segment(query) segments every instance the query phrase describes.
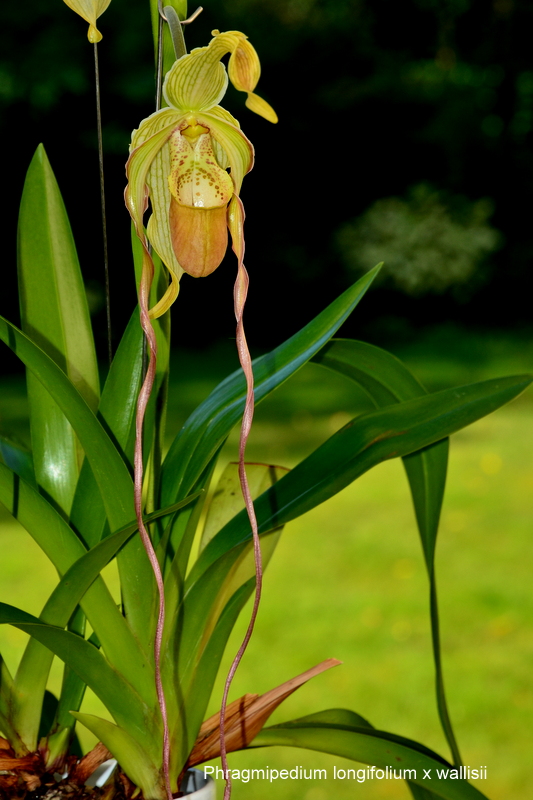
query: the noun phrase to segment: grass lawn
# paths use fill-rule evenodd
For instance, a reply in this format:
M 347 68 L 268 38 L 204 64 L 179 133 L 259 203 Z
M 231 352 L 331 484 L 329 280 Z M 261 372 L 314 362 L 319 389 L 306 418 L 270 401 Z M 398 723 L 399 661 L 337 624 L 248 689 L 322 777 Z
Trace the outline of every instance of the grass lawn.
M 369 719 L 376 727 L 416 739 L 448 757 L 435 710 L 427 604 L 427 583 L 402 464 L 396 460 L 380 465 L 328 502 L 287 526 L 265 578 L 264 597 L 255 634 L 234 684 L 233 697 L 248 692 L 263 692 L 331 655 L 343 660 L 343 665 L 319 677 L 292 696 L 271 718 L 275 722 L 334 707 L 351 708 Z M 475 785 L 492 800 L 528 797 L 532 734 L 533 599 L 531 594 L 533 455 L 533 394 L 531 390 L 515 402 L 453 437 L 448 481 L 437 554 L 445 674 L 452 717 L 466 765 L 487 767 L 488 779 Z M 247 457 L 292 466 L 366 405 L 349 382 L 311 364 L 258 408 Z M 432 390 L 532 368 L 533 346 L 529 341 L 459 335 L 436 331 L 399 353 Z M 410 798 L 403 781 L 334 781 L 333 768 L 359 767 L 340 758 L 291 749 L 278 748 L 231 755 L 230 767 L 326 769 L 327 779 L 275 781 L 277 800 L 308 800 Z M 0 599 L 37 614 L 55 582 L 53 569 L 23 530 L 5 518 L 0 534 L 2 558 Z M 169 418 L 169 434 L 178 430 L 184 417 L 214 384 L 204 376 L 234 368 L 234 355 L 223 348 L 206 356 L 176 354 Z M 21 381 L 4 382 L 0 400 L 1 430 L 13 423 L 22 439 L 27 435 Z M 7 625 L 0 630 L 0 649 L 13 669 L 25 636 Z M 269 783 L 234 781 L 234 799 L 261 800 L 271 793 Z M 245 613 L 230 643 L 224 664 L 228 665 L 242 637 L 247 618 Z M 236 432 L 227 444 L 222 460 L 236 459 Z M 220 684 L 212 701 L 212 713 L 219 706 Z M 97 710 L 96 702 L 88 697 L 85 709 Z M 60 672 L 56 668 L 52 682 L 57 688 Z

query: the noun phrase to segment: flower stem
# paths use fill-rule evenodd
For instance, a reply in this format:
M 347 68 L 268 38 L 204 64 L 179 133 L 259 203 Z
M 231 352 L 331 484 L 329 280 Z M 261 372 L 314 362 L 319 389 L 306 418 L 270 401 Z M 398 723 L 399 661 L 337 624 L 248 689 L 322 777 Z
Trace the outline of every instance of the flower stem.
M 150 289 L 153 277 L 153 269 L 151 259 L 145 259 L 139 290 L 140 319 L 148 347 L 149 357 L 146 373 L 138 398 L 136 417 L 136 432 L 134 462 L 134 491 L 135 513 L 142 542 L 153 570 L 158 590 L 159 606 L 154 645 L 154 656 L 156 691 L 163 724 L 163 773 L 167 798 L 172 800 L 169 771 L 170 767 L 170 740 L 166 704 L 161 675 L 161 645 L 165 620 L 164 584 L 160 566 L 149 534 L 144 524 L 142 517 L 143 455 L 143 426 L 146 409 L 153 387 L 156 371 L 157 343 L 155 333 L 149 315 L 149 301 Z
M 225 779 L 224 800 L 229 800 L 231 793 L 231 778 L 228 769 L 225 733 L 225 722 L 227 701 L 231 684 L 254 630 L 262 592 L 263 574 L 262 559 L 257 521 L 248 482 L 245 466 L 245 450 L 251 428 L 254 412 L 254 379 L 251 359 L 244 330 L 243 315 L 249 284 L 249 277 L 243 262 L 244 256 L 244 237 L 243 232 L 244 210 L 240 199 L 235 195 L 230 206 L 229 217 L 234 249 L 238 259 L 238 270 L 234 288 L 234 309 L 237 322 L 236 341 L 240 363 L 245 376 L 247 389 L 240 434 L 239 451 L 239 475 L 242 492 L 252 531 L 256 582 L 253 608 L 245 636 L 233 661 L 225 681 L 220 716 L 220 745 L 222 766 Z
M 101 111 L 100 77 L 99 75 L 98 46 L 95 42 L 93 46 L 94 57 L 96 102 L 97 128 L 99 163 L 100 191 L 100 197 L 102 221 L 103 245 L 105 285 L 107 332 L 108 358 L 110 366 L 113 360 L 110 297 L 109 264 L 105 196 L 104 173 L 103 145 Z

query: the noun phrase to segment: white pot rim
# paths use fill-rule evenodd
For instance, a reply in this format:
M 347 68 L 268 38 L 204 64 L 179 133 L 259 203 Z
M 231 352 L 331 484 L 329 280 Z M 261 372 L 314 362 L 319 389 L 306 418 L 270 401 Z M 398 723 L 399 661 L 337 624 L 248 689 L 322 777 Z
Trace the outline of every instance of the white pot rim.
M 203 771 L 195 768 L 191 768 L 186 773 L 181 783 L 180 789 L 189 800 L 215 800 L 216 794 L 216 789 L 215 784 L 211 776 L 206 776 Z M 101 764 L 92 774 L 84 785 L 94 787 L 100 787 L 104 785 L 110 777 L 117 765 L 116 759 L 109 759 Z

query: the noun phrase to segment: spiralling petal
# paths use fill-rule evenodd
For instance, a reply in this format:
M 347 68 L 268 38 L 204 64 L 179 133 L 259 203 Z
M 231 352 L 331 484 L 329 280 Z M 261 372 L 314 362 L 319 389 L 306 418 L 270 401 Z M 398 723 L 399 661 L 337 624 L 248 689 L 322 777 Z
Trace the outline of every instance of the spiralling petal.
M 102 35 L 98 30 L 96 26 L 96 21 L 107 8 L 112 0 L 63 0 L 67 5 L 89 23 L 88 39 L 92 43 L 97 43 L 102 39 Z

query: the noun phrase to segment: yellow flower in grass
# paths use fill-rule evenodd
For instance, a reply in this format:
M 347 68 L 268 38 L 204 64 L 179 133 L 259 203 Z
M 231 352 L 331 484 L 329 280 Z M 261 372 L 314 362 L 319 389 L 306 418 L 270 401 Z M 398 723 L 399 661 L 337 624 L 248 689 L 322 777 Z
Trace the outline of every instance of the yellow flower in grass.
M 112 0 L 63 0 L 67 5 L 89 23 L 88 38 L 91 43 L 97 43 L 102 39 L 102 35 L 96 27 L 96 21 L 102 15 L 109 5 Z
M 152 212 L 146 230 L 148 240 L 170 272 L 171 284 L 165 295 L 150 312 L 152 319 L 165 312 L 177 296 L 179 280 L 184 271 L 196 277 L 206 276 L 218 267 L 226 251 L 229 227 L 237 254 L 241 257 L 243 210 L 238 198 L 244 176 L 252 168 L 254 157 L 253 146 L 240 129 L 238 121 L 218 104 L 227 90 L 228 75 L 221 60 L 227 53 L 231 53 L 228 67 L 229 77 L 237 89 L 248 93 L 247 106 L 271 122 L 277 122 L 276 114 L 270 106 L 253 92 L 260 75 L 260 63 L 256 52 L 243 33 L 235 31 L 221 33 L 213 31 L 214 37 L 207 47 L 198 48 L 176 61 L 166 77 L 163 92 L 168 106 L 146 118 L 133 134 L 127 169 L 126 203 L 144 248 L 144 267 L 153 269 L 142 220 L 150 202 Z

